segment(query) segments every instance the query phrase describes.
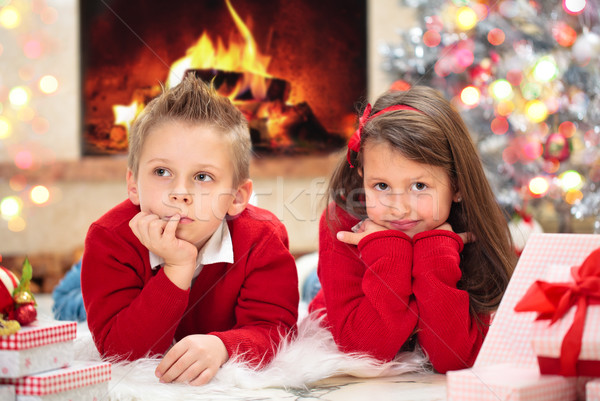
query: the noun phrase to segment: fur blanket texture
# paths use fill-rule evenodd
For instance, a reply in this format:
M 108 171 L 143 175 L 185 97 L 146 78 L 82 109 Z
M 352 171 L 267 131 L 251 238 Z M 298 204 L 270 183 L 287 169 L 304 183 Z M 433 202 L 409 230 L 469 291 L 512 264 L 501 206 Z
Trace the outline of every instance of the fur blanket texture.
M 330 332 L 321 326 L 316 318 L 308 315 L 299 320 L 298 335 L 293 339 L 286 339 L 282 342 L 274 359 L 265 367 L 259 370 L 252 369 L 240 362 L 233 359 L 224 364 L 211 382 L 203 386 L 193 386 L 182 384 L 168 384 L 160 383 L 153 373 L 160 359 L 142 359 L 132 362 L 117 362 L 112 364 L 112 378 L 109 384 L 109 390 L 103 400 L 117 401 L 128 400 L 142 401 L 228 399 L 246 400 L 285 398 L 269 396 L 269 392 L 277 391 L 280 395 L 290 391 L 291 400 L 294 392 L 310 389 L 313 384 L 328 377 L 346 375 L 364 378 L 391 376 L 411 372 L 429 372 L 427 359 L 420 350 L 399 354 L 392 362 L 382 363 L 362 355 L 345 354 L 339 351 Z M 101 359 L 94 345 L 89 331 L 80 331 L 75 342 L 75 356 L 77 360 L 99 361 Z

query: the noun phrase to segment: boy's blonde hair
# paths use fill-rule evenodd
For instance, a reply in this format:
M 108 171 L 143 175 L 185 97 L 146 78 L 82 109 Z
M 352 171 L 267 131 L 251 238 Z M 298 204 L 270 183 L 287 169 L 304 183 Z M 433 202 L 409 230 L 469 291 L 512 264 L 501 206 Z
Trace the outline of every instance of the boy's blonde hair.
M 179 84 L 173 88 L 163 89 L 162 93 L 147 104 L 141 114 L 137 117 L 132 126 L 129 137 L 128 167 L 133 173 L 134 177 L 138 177 L 139 159 L 145 140 L 152 129 L 165 122 L 176 121 L 212 128 L 229 140 L 234 170 L 233 183 L 234 187 L 238 186 L 245 180 L 249 178 L 249 168 L 252 146 L 247 121 L 241 112 L 233 105 L 229 99 L 217 93 L 213 86 L 206 83 L 192 73 L 187 73 Z

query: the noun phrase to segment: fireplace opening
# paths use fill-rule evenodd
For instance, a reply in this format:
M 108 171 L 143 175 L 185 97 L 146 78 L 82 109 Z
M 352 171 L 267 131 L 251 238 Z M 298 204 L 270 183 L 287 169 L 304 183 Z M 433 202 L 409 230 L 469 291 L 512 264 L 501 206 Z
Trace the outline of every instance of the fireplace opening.
M 214 0 L 210 1 L 182 0 L 168 3 L 145 0 L 92 0 L 80 2 L 81 22 L 83 123 L 82 152 L 85 156 L 123 154 L 127 153 L 127 136 L 130 123 L 149 101 L 160 93 L 161 85 L 171 86 L 179 82 L 184 74 L 193 73 L 214 84 L 219 92 L 229 97 L 248 119 L 254 150 L 258 155 L 291 155 L 324 153 L 339 149 L 355 129 L 356 103 L 366 97 L 366 0 L 303 1 L 275 0 L 268 1 Z

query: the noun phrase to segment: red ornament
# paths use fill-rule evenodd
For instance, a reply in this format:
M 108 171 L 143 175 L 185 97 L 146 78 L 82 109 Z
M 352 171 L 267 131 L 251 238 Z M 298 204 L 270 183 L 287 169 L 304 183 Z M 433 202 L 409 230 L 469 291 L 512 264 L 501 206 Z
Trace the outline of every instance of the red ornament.
M 37 316 L 37 311 L 33 303 L 23 305 L 19 306 L 14 313 L 14 319 L 18 321 L 22 326 L 26 326 L 36 320 Z
M 4 267 L 0 266 L 0 314 L 7 314 L 12 311 L 14 306 L 13 293 L 14 289 L 18 286 L 19 282 L 18 278 L 11 271 Z
M 556 160 L 561 162 L 569 158 L 570 154 L 570 145 L 568 140 L 565 136 L 560 133 L 553 133 L 548 136 L 544 149 L 543 156 L 545 160 Z

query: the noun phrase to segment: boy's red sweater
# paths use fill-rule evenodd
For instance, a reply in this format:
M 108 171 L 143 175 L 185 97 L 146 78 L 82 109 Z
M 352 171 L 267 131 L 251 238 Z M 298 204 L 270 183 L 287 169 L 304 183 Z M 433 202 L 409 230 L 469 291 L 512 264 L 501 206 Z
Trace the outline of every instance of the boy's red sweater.
M 190 334 L 211 334 L 221 338 L 231 358 L 237 356 L 258 365 L 270 360 L 283 335 L 295 329 L 299 301 L 297 275 L 294 261 L 288 249 L 287 233 L 282 223 L 270 212 L 251 206 L 238 216 L 227 221 L 233 244 L 234 264 L 218 263 L 205 266 L 190 289 L 182 290 L 170 281 L 161 269 L 152 270 L 149 261 L 149 252 L 134 235 L 129 226 L 129 220 L 141 210 L 126 199 L 91 225 L 86 238 L 81 277 L 82 291 L 90 329 L 99 352 L 105 356 L 132 360 L 148 355 L 163 355 L 174 342 Z
M 366 353 L 380 360 L 391 361 L 413 334 L 437 371 L 443 373 L 472 366 L 482 344 L 489 321 L 489 316 L 482 317 L 484 324 L 480 325 L 469 313 L 469 293 L 456 288 L 462 274 L 459 265 L 463 242 L 458 235 L 450 231 L 434 230 L 418 234 L 412 239 L 400 231 L 390 230 L 373 233 L 365 237 L 355 246 L 346 244 L 336 239 L 337 231 L 349 231 L 359 221 L 337 206 L 331 206 L 329 217 L 324 213 L 320 222 L 320 240 L 318 272 L 322 289 L 308 307 L 310 312 L 321 310 L 337 344 L 343 351 Z

